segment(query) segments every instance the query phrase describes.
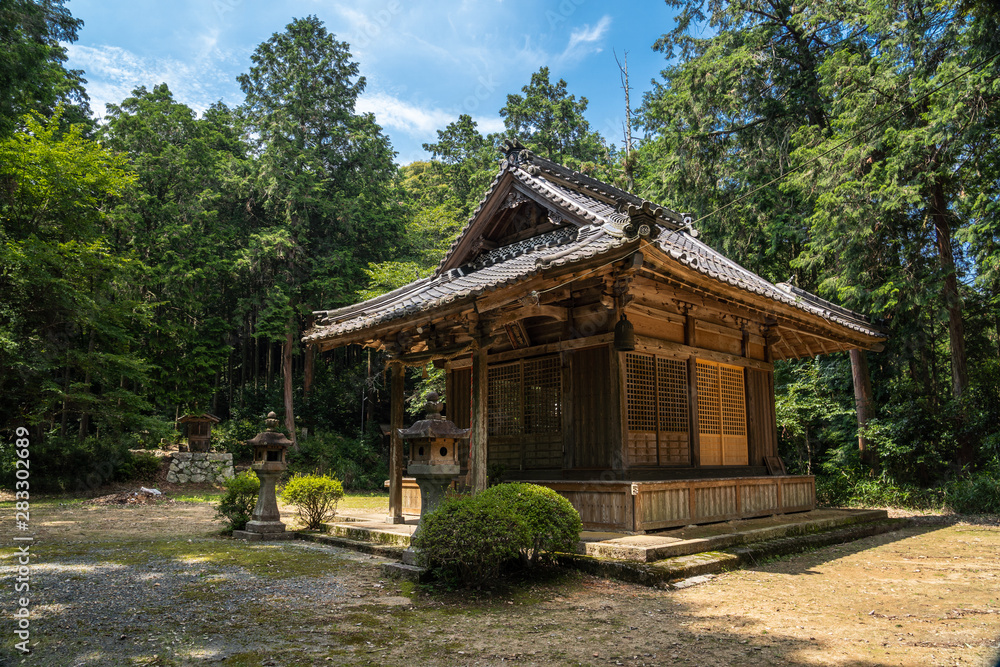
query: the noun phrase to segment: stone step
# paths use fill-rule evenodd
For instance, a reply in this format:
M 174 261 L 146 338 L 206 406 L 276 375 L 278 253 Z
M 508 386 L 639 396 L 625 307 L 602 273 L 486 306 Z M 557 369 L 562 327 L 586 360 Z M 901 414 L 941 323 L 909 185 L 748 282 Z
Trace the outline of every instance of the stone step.
M 405 548 L 401 546 L 353 539 L 327 534 L 300 531 L 296 533 L 299 539 L 315 542 L 348 549 L 376 556 L 398 560 L 402 559 L 402 554 Z
M 815 510 L 797 515 L 788 515 L 757 519 L 739 520 L 721 524 L 711 524 L 642 535 L 633 535 L 613 537 L 595 533 L 590 539 L 587 533 L 582 534 L 583 544 L 580 553 L 593 557 L 650 563 L 665 559 L 722 550 L 787 537 L 795 537 L 850 526 L 882 521 L 888 517 L 885 510 L 832 511 Z
M 576 554 L 559 555 L 559 563 L 597 576 L 668 589 L 676 582 L 758 564 L 767 559 L 852 541 L 901 529 L 911 524 L 909 519 L 884 519 L 856 523 L 847 527 L 830 529 L 788 537 L 782 537 L 717 551 L 709 551 L 672 557 L 649 563 Z
M 379 526 L 356 522 L 352 524 L 330 523 L 322 523 L 322 528 L 328 535 L 336 537 L 359 541 L 398 546 L 405 549 L 410 543 L 410 534 L 391 530 L 384 529 Z

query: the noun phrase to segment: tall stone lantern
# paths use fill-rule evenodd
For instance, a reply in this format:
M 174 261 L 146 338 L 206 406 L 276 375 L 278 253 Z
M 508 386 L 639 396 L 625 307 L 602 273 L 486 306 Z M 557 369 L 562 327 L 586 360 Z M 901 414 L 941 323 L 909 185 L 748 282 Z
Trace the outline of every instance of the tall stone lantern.
M 253 449 L 253 459 L 252 468 L 260 479 L 261 483 L 257 503 L 250 520 L 243 531 L 233 531 L 233 537 L 251 540 L 277 540 L 294 539 L 295 534 L 285 532 L 285 524 L 280 521 L 280 514 L 278 509 L 275 490 L 278 479 L 287 468 L 286 451 L 293 443 L 277 430 L 278 422 L 276 415 L 272 410 L 265 421 L 266 430 L 247 442 Z
M 447 488 L 460 471 L 458 451 L 461 441 L 468 440 L 470 429 L 461 429 L 440 414 L 444 404 L 437 401 L 439 395 L 432 391 L 427 397 L 425 420 L 415 422 L 409 429 L 399 429 L 400 437 L 409 444 L 410 458 L 407 474 L 415 479 L 420 491 L 421 500 L 420 523 L 414 535 L 419 531 L 425 516 L 439 505 Z M 409 548 L 404 554 L 404 563 L 413 564 L 414 554 Z

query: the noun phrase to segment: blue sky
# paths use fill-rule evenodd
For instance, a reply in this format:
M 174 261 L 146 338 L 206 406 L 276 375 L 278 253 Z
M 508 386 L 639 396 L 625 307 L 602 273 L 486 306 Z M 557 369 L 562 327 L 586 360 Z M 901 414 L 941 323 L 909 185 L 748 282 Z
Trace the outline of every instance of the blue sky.
M 393 142 L 400 165 L 429 157 L 420 144 L 436 141 L 436 132 L 463 113 L 470 113 L 484 132 L 503 129 L 499 113 L 508 93 L 519 92 L 541 65 L 549 65 L 553 79 L 566 79 L 570 93 L 589 98 L 588 120 L 606 139 L 621 144 L 624 101 L 613 53 L 627 51 L 634 110 L 665 64 L 664 56 L 651 50 L 654 41 L 673 26 L 672 15 L 663 2 L 654 0 L 607 3 L 590 0 L 447 0 L 428 2 L 393 0 L 301 0 L 297 2 L 253 0 L 69 0 L 68 9 L 85 22 L 77 42 L 68 46 L 69 67 L 84 70 L 94 112 L 103 113 L 105 103 L 121 102 L 136 86 L 167 83 L 176 99 L 200 111 L 218 99 L 234 107 L 244 99 L 235 77 L 248 70 L 253 49 L 295 18 L 315 13 L 339 39 L 348 42 L 368 85 L 358 110 L 372 111 Z

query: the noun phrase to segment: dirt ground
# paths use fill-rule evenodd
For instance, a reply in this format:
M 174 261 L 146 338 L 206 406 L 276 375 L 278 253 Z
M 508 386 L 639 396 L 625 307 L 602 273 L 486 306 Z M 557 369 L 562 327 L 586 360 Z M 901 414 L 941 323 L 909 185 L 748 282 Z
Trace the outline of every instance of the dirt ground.
M 573 572 L 552 574 L 495 591 L 442 593 L 383 578 L 377 558 L 299 541 L 252 545 L 217 536 L 221 527 L 209 503 L 118 507 L 33 501 L 31 654 L 23 658 L 14 648 L 10 621 L 13 603 L 12 507 L 3 504 L 3 627 L 1 664 L 17 665 L 320 665 L 339 664 L 414 665 L 674 665 L 994 665 L 1000 642 L 1000 528 L 986 524 L 922 525 L 717 576 L 705 583 L 678 590 L 659 590 L 604 580 Z

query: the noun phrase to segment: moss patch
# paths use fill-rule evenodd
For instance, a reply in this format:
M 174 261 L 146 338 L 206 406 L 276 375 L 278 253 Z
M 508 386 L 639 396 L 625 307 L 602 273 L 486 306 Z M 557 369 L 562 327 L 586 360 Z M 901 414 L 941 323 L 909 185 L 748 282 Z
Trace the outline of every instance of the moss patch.
M 220 567 L 240 567 L 257 576 L 278 579 L 297 577 L 321 577 L 341 571 L 345 564 L 344 560 L 322 551 L 301 549 L 285 544 L 246 545 L 233 540 L 219 539 L 137 541 L 118 545 L 112 548 L 88 544 L 48 544 L 39 550 L 48 558 L 91 556 L 101 562 L 129 566 L 148 566 L 160 561 L 172 561 L 184 564 Z

